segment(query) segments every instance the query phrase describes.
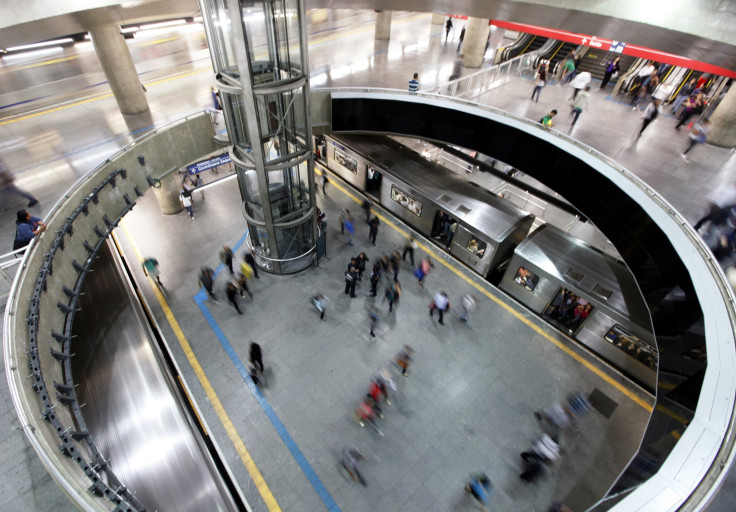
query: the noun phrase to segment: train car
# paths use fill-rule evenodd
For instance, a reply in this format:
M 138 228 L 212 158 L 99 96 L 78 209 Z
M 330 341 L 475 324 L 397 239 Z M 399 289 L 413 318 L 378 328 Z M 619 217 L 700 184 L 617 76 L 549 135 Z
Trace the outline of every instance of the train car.
M 545 224 L 517 246 L 501 281 L 500 288 L 553 325 L 577 339 L 637 382 L 651 391 L 656 387 L 658 355 L 649 312 L 633 276 L 624 263 L 591 247 L 553 226 Z
M 528 234 L 535 217 L 521 208 L 465 180 L 460 176 L 439 165 L 424 158 L 412 150 L 385 136 L 345 135 L 325 135 L 325 155 L 330 169 L 422 234 L 429 237 L 479 274 L 486 277 L 510 257 L 513 250 Z

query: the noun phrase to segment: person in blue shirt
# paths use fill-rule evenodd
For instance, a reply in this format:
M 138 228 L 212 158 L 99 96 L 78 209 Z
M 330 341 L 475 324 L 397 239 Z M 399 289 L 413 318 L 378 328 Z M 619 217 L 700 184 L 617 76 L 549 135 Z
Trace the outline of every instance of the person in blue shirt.
M 417 93 L 419 89 L 419 86 L 418 73 L 414 73 L 413 77 L 409 82 L 409 87 L 408 89 L 410 93 Z
M 478 501 L 480 505 L 485 505 L 489 503 L 491 495 L 491 481 L 485 473 L 480 473 L 471 475 L 471 480 L 469 484 L 465 486 L 465 490 L 470 494 Z
M 25 210 L 21 210 L 17 212 L 16 229 L 16 234 L 13 247 L 14 250 L 27 246 L 35 236 L 46 230 L 46 226 L 39 218 L 31 216 L 29 212 Z

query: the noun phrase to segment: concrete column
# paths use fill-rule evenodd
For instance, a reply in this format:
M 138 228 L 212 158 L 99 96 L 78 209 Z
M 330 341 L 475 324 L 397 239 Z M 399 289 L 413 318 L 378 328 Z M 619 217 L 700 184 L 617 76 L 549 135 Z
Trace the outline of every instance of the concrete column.
M 142 86 L 126 43 L 120 32 L 120 27 L 115 24 L 93 25 L 88 31 L 98 58 L 122 114 L 140 114 L 150 110 Z
M 152 187 L 162 213 L 166 215 L 172 215 L 181 212 L 183 209 L 179 200 L 181 181 L 177 172 L 173 172 L 160 179 L 160 187 L 157 187 L 158 183 Z
M 465 27 L 466 28 L 463 42 L 461 59 L 464 66 L 470 68 L 479 68 L 482 64 L 490 29 L 489 19 L 482 19 L 469 17 Z
M 376 11 L 377 13 L 375 24 L 375 40 L 382 40 L 386 41 L 390 40 L 391 20 L 392 11 Z
M 736 147 L 736 87 L 732 86 L 729 91 L 714 111 L 710 117 L 711 131 L 708 139 L 708 143 L 722 147 L 731 148 Z
M 445 21 L 445 15 L 441 14 L 433 13 L 432 16 L 431 24 L 436 25 L 444 25 Z

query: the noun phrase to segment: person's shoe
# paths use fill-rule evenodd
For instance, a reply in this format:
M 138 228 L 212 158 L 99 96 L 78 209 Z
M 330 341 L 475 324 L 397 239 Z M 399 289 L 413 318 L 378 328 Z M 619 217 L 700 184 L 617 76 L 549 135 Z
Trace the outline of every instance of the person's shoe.
M 444 325 L 443 321 L 440 320 L 438 323 L 441 325 Z
M 353 294 L 354 295 L 350 295 L 351 298 L 356 298 L 357 296 Z
M 541 422 L 543 418 L 542 419 L 542 415 L 538 412 L 536 410 L 533 414 L 536 419 Z
M 372 337 L 376 337 L 373 331 L 371 331 L 370 334 Z
M 378 414 L 377 412 L 378 417 L 381 419 L 385 419 L 385 415 L 384 414 L 379 412 Z
M 392 405 L 390 400 L 388 399 L 386 399 L 386 404 L 390 406 L 391 405 Z
M 690 162 L 689 160 L 685 154 L 682 154 L 680 155 L 682 159 L 686 162 Z
M 40 202 L 34 198 L 35 199 L 30 200 L 27 206 L 30 207 L 34 206 Z

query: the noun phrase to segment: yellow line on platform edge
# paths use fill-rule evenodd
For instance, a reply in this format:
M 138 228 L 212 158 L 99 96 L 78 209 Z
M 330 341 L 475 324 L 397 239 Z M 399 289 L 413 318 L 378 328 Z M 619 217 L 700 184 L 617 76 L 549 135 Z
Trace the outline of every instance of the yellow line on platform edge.
M 194 353 L 161 291 L 157 287 L 152 286 L 153 291 L 177 339 L 205 392 L 207 397 L 226 431 L 230 440 L 235 448 L 259 491 L 270 512 L 281 512 L 280 507 L 246 448 L 244 443 L 238 434 L 232 422 Z M 121 220 L 120 225 L 138 261 L 142 263 L 143 257 L 135 241 L 124 220 Z
M 646 410 L 652 412 L 652 406 L 597 367 L 545 331 L 539 326 L 527 319 L 518 311 L 498 298 L 488 290 L 453 266 L 443 258 L 435 258 L 444 266 L 481 293 L 503 308 L 509 313 L 560 349 L 576 361 Z M 380 220 L 406 238 L 410 236 L 407 232 L 379 213 L 374 212 Z M 329 183 L 359 204 L 363 203 L 361 199 L 340 185 L 336 183 L 337 179 L 332 179 Z M 423 245 L 417 241 L 417 246 L 429 255 L 435 255 L 428 246 Z M 321 163 L 314 162 L 321 167 L 321 173 L 325 172 L 324 167 Z

